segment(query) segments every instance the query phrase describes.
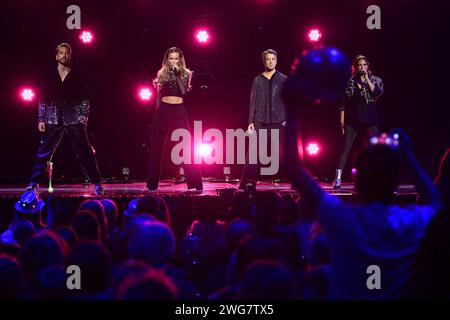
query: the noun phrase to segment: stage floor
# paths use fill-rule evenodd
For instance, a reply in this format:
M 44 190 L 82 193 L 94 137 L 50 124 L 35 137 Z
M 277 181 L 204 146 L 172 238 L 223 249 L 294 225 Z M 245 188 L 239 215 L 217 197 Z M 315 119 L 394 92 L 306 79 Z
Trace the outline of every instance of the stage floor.
M 184 234 L 189 226 L 195 218 L 194 211 L 182 209 L 192 207 L 194 202 L 199 201 L 211 206 L 216 209 L 231 204 L 230 196 L 243 192 L 238 189 L 239 181 L 213 181 L 204 179 L 203 185 L 204 189 L 201 193 L 188 191 L 185 183 L 176 183 L 172 180 L 164 180 L 160 182 L 157 194 L 165 199 L 171 211 L 173 226 L 178 234 Z M 105 194 L 101 196 L 96 196 L 93 191 L 93 185 L 75 184 L 55 184 L 53 193 L 49 193 L 46 185 L 41 185 L 39 191 L 41 197 L 45 202 L 51 198 L 60 200 L 77 208 L 81 202 L 87 199 L 95 199 L 108 198 L 114 200 L 118 206 L 121 214 L 123 213 L 131 199 L 144 196 L 151 193 L 144 192 L 146 181 L 104 183 Z M 14 204 L 25 190 L 26 185 L 17 185 L 13 186 L 0 186 L 0 230 L 8 226 L 12 218 Z M 290 194 L 296 198 L 301 195 L 291 188 L 291 184 L 286 182 L 278 183 L 273 183 L 269 181 L 257 182 L 256 191 L 261 192 L 274 190 L 283 195 Z M 323 190 L 338 197 L 347 202 L 351 203 L 357 200 L 354 194 L 354 186 L 350 183 L 344 183 L 341 190 L 333 190 L 332 183 L 319 182 Z M 409 185 L 401 185 L 395 198 L 395 202 L 401 205 L 412 204 L 416 202 L 417 194 L 413 186 Z
M 182 195 L 201 196 L 219 196 L 222 190 L 238 190 L 239 181 L 203 181 L 203 192 L 188 191 L 185 183 L 176 183 L 171 180 L 161 180 L 158 189 L 155 193 L 166 196 Z M 101 197 L 111 197 L 113 198 L 141 196 L 147 194 L 144 190 L 145 186 L 145 181 L 129 182 L 104 183 L 105 194 Z M 58 184 L 53 186 L 54 189 L 52 195 L 60 197 L 99 197 L 93 194 L 93 185 L 75 184 Z M 257 182 L 256 191 L 265 191 L 274 190 L 284 194 L 288 193 L 293 194 L 298 193 L 291 188 L 291 184 L 286 182 L 275 183 L 268 181 Z M 352 183 L 343 183 L 342 190 L 333 190 L 332 183 L 318 182 L 326 192 L 340 196 L 351 196 L 354 192 L 354 187 Z M 26 186 L 0 186 L 0 198 L 17 198 L 23 193 Z M 416 195 L 416 191 L 413 185 L 401 185 L 397 191 L 397 195 Z M 40 195 L 44 197 L 50 195 L 47 185 L 41 185 L 39 191 Z

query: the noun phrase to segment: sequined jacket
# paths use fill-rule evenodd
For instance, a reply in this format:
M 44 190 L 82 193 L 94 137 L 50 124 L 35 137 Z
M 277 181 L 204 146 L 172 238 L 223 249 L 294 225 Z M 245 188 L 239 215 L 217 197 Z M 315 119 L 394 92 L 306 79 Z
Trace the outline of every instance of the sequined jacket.
M 361 88 L 358 87 L 357 78 L 353 76 L 349 79 L 345 92 L 343 102 L 341 105 L 340 110 L 345 112 L 346 116 L 344 117 L 345 123 L 356 126 L 363 125 L 378 125 L 378 114 L 376 102 L 379 97 L 383 94 L 384 88 L 382 80 L 376 76 L 370 75 L 370 80 L 374 85 L 374 89 L 372 92 L 367 83 L 361 83 Z
M 48 76 L 42 79 L 41 88 L 41 95 L 38 106 L 38 121 L 48 124 L 56 125 L 61 124 L 65 125 L 82 124 L 87 124 L 90 110 L 90 102 L 87 96 L 86 91 L 81 76 L 72 69 L 62 82 L 57 70 L 53 70 Z
M 375 87 L 373 92 L 367 86 L 363 86 L 361 90 L 361 96 L 363 97 L 366 104 L 374 104 L 378 98 L 378 97 L 382 95 L 384 88 L 382 80 L 376 76 L 370 75 L 369 78 Z M 357 82 L 354 76 L 349 79 L 345 93 L 344 101 L 341 107 L 341 111 L 344 111 L 355 95 L 357 89 Z

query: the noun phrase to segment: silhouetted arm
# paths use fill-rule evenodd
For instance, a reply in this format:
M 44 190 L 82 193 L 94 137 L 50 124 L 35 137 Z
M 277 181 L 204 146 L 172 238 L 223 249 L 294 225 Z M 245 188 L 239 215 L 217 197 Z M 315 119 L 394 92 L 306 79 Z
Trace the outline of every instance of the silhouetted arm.
M 317 208 L 320 204 L 324 195 L 324 192 L 302 165 L 298 150 L 298 142 L 300 138 L 300 132 L 298 122 L 296 115 L 289 111 L 288 112 L 288 117 L 285 135 L 285 160 L 286 168 L 288 176 L 294 188 L 299 192 L 300 196 L 306 199 Z
M 411 172 L 415 182 L 415 186 L 419 194 L 422 204 L 428 205 L 432 207 L 436 210 L 440 209 L 442 205 L 439 192 L 431 180 L 414 155 L 411 149 L 409 138 L 400 130 L 400 149 L 402 153 Z

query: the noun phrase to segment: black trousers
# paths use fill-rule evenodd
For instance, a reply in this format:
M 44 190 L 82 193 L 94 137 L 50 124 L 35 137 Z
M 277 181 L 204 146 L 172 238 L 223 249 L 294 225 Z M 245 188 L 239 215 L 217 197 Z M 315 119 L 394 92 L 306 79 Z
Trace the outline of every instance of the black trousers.
M 279 170 L 278 174 L 271 177 L 282 177 L 283 173 L 283 160 L 282 162 L 283 157 L 282 148 L 284 139 L 283 135 L 284 131 L 281 124 L 275 123 L 271 124 L 267 124 L 256 122 L 254 124 L 255 129 L 255 133 L 259 139 L 259 129 L 267 129 L 268 138 L 267 141 L 268 146 L 267 146 L 269 154 L 273 153 L 270 149 L 271 143 L 271 129 L 279 129 Z M 259 176 L 261 165 L 259 161 L 255 164 L 249 164 L 249 154 L 247 151 L 246 159 L 246 163 L 243 168 L 241 180 L 240 185 L 242 188 L 248 182 L 255 183 Z M 259 147 L 257 150 L 259 156 Z M 259 146 L 259 140 L 258 144 Z
M 376 125 L 364 126 L 365 125 L 357 126 L 349 124 L 345 126 L 345 131 L 342 142 L 340 155 L 338 159 L 337 169 L 343 170 L 347 162 L 348 157 L 353 145 L 354 141 L 358 134 L 362 133 L 368 136 L 375 134 L 378 134 L 378 128 Z
M 150 189 L 157 189 L 160 178 L 160 174 L 164 148 L 169 132 L 178 128 L 183 128 L 191 131 L 187 117 L 187 113 L 184 104 L 169 104 L 161 102 L 153 120 L 151 132 L 150 151 L 147 187 Z M 188 189 L 193 188 L 202 189 L 202 179 L 197 165 L 191 164 L 183 164 L 183 168 L 185 173 Z
M 63 138 L 65 134 L 67 134 L 79 162 L 84 175 L 88 178 L 91 183 L 101 183 L 101 178 L 96 159 L 92 147 L 89 142 L 85 125 L 80 124 L 72 125 L 56 125 L 46 124 L 45 130 L 39 145 L 35 162 L 30 181 L 32 183 L 40 183 L 47 175 L 47 162 L 50 161 L 59 144 Z

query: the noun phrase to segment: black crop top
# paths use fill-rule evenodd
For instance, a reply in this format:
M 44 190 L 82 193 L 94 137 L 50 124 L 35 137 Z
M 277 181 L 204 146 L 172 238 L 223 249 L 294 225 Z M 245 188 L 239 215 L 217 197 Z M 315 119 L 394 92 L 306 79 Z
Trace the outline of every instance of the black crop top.
M 169 76 L 168 80 L 163 82 L 159 84 L 159 94 L 160 98 L 164 97 L 165 96 L 173 96 L 182 97 L 183 95 L 178 85 L 175 73 L 171 71 L 169 74 Z M 187 92 L 189 77 L 187 74 L 186 76 L 182 78 L 182 80 Z

